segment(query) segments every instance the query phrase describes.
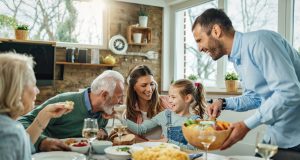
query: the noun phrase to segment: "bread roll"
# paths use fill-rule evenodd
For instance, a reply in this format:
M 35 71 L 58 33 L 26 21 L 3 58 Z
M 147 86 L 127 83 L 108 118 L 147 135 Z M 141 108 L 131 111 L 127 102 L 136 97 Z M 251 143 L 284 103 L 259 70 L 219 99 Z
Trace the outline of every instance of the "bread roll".
M 74 102 L 72 101 L 66 101 L 64 106 L 65 106 L 66 109 L 73 110 L 74 106 Z

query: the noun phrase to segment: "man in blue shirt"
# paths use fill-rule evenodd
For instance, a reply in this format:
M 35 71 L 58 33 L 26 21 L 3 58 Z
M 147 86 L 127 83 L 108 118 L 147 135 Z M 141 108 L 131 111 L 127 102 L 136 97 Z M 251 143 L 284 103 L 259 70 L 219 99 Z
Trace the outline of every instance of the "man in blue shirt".
M 194 23 L 192 28 L 194 37 L 197 43 L 199 50 L 210 55 L 213 60 L 217 60 L 223 56 L 228 55 L 229 61 L 233 63 L 236 70 L 239 75 L 243 89 L 243 94 L 240 96 L 222 99 L 217 100 L 207 108 L 207 113 L 213 117 L 217 117 L 222 109 L 238 111 L 245 111 L 258 108 L 256 113 L 245 120 L 237 123 L 233 123 L 231 127 L 233 130 L 230 136 L 222 146 L 221 150 L 228 148 L 243 138 L 252 129 L 262 124 L 268 125 L 267 132 L 264 141 L 271 142 L 271 137 L 275 139 L 280 149 L 278 155 L 288 150 L 300 154 L 300 81 L 300 54 L 283 38 L 279 34 L 272 31 L 263 30 L 246 33 L 242 33 L 235 31 L 229 18 L 222 10 L 216 9 L 208 9 L 197 18 Z

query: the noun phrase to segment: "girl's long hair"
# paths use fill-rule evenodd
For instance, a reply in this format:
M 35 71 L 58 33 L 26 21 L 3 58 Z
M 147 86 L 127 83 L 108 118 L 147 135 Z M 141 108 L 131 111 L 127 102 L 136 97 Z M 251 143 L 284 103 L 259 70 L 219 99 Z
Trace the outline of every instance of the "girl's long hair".
M 175 87 L 180 89 L 180 90 L 179 94 L 183 97 L 189 94 L 193 95 L 194 103 L 190 103 L 193 105 L 191 106 L 194 113 L 194 114 L 199 115 L 201 119 L 202 119 L 205 112 L 206 103 L 205 98 L 205 92 L 202 84 L 200 83 L 193 83 L 192 81 L 185 79 L 181 79 L 176 81 L 170 86 Z

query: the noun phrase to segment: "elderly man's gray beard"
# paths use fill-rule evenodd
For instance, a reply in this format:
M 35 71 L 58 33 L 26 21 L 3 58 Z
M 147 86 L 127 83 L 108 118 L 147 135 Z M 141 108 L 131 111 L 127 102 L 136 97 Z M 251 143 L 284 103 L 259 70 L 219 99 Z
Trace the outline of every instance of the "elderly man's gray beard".
M 108 105 L 110 106 L 107 105 L 103 107 L 103 111 L 107 114 L 111 115 L 113 113 L 113 109 L 114 105 Z
M 103 107 L 103 111 L 107 114 L 111 115 L 113 113 L 113 109 L 114 105 L 111 104 L 112 99 L 110 96 L 106 101 L 104 106 Z

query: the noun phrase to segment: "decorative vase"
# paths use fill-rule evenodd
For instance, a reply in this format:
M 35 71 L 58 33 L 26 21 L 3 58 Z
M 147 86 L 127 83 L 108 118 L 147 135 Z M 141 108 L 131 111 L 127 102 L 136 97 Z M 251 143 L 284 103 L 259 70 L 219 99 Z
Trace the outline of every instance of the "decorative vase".
M 19 40 L 26 40 L 28 37 L 28 30 L 15 30 L 15 38 Z
M 147 27 L 148 17 L 149 16 L 139 16 L 139 26 L 142 27 Z
M 142 37 L 142 33 L 134 33 L 133 35 L 133 39 L 134 43 L 141 43 Z
M 238 80 L 226 80 L 225 83 L 226 87 L 226 91 L 229 92 L 237 92 L 238 88 Z

